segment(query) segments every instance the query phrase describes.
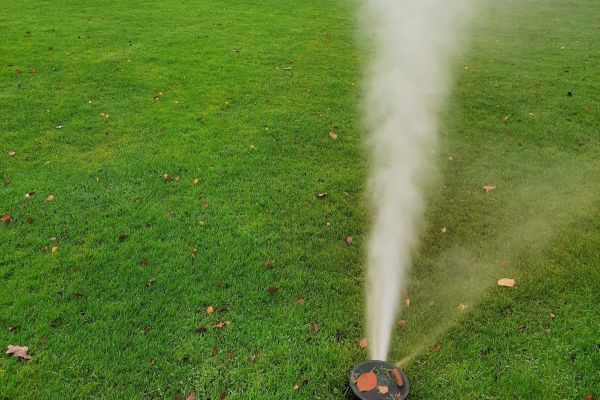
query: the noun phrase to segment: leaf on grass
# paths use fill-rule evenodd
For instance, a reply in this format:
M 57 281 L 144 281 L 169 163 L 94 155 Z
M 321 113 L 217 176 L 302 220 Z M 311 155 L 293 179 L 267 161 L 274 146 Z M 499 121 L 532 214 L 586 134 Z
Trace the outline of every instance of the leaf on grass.
M 404 328 L 406 325 L 407 321 L 405 319 L 401 319 L 397 321 L 397 323 L 400 328 Z
M 317 194 L 317 198 L 321 200 L 325 198 L 326 197 L 328 193 L 324 192 L 319 193 Z
M 187 400 L 196 400 L 196 397 L 194 392 L 191 392 L 186 399 Z
M 218 350 L 217 348 L 213 346 L 211 349 L 211 354 L 212 356 L 216 356 L 218 354 Z
M 364 338 L 359 341 L 359 345 L 361 349 L 365 349 L 368 345 L 368 339 L 366 338 Z
M 280 289 L 274 286 L 269 286 L 267 290 L 268 290 L 269 293 L 274 294 Z
M 155 283 L 155 279 L 151 278 L 149 279 L 148 280 L 146 284 L 147 287 L 152 287 Z
M 110 116 L 108 113 L 103 112 L 99 114 L 100 118 L 101 118 L 106 121 L 107 120 L 111 117 Z
M 378 386 L 379 393 L 382 394 L 387 394 L 389 391 L 389 387 L 387 386 Z
M 443 232 L 443 234 L 447 233 L 447 229 L 446 227 L 442 227 L 440 230 L 442 234 Z
M 404 381 L 403 377 L 400 372 L 397 368 L 395 368 L 391 371 L 392 373 L 392 377 L 393 377 L 395 382 L 398 387 L 402 387 L 404 385 Z
M 406 298 L 404 301 L 404 305 L 405 307 L 409 307 L 411 303 L 411 302 L 410 298 Z
M 137 262 L 141 265 L 144 265 L 145 266 L 149 264 L 149 259 L 145 258 L 141 259 Z
M 13 182 L 9 179 L 8 178 L 4 179 L 4 185 L 6 185 L 6 186 L 11 184 Z
M 13 150 L 9 150 L 7 154 L 9 155 L 7 156 L 14 157 L 16 154 L 17 153 Z
M 491 192 L 496 189 L 496 187 L 492 185 L 485 185 L 482 187 L 485 192 L 487 193 Z
M 368 392 L 376 388 L 378 383 L 376 374 L 371 371 L 362 374 L 357 378 L 356 382 L 356 386 L 359 392 Z
M 498 279 L 497 285 L 503 287 L 511 287 L 511 288 L 515 286 L 515 280 L 510 278 L 503 278 L 499 280 Z
M 296 299 L 296 303 L 299 304 L 304 304 L 305 300 L 306 299 L 302 296 L 298 296 Z
M 31 360 L 32 356 L 28 354 L 28 347 L 26 346 L 22 346 L 8 345 L 7 349 L 6 354 L 19 358 L 26 360 Z
M 316 321 L 312 323 L 312 328 L 313 332 L 315 335 L 319 333 L 320 328 L 317 322 Z
M 352 245 L 353 241 L 353 237 L 351 236 L 347 236 L 345 240 L 348 245 Z
M 338 136 L 336 132 L 335 131 L 331 131 L 329 132 L 328 133 L 328 134 L 331 138 L 335 140 L 336 138 L 337 140 L 337 136 Z
M 55 199 L 54 195 L 51 194 L 47 196 L 46 200 L 49 202 L 51 202 L 55 200 Z
M 266 269 L 270 269 L 274 268 L 274 265 L 272 261 L 267 259 L 267 260 L 264 261 L 264 265 Z
M 129 235 L 124 233 L 120 233 L 118 236 L 118 241 L 121 242 L 125 241 L 129 236 Z
M 231 322 L 227 320 L 225 321 L 220 321 L 216 323 L 213 327 L 215 329 L 222 329 L 231 324 Z
M 164 173 L 163 176 L 163 181 L 166 182 L 170 180 L 170 176 L 166 173 Z
M 206 309 L 206 313 L 207 315 L 211 315 L 214 311 L 214 310 L 213 306 L 209 305 Z
M 198 185 L 199 183 L 199 179 L 197 178 L 192 181 L 192 182 L 194 185 Z
M 51 249 L 51 253 L 57 253 L 57 252 L 59 248 L 58 246 L 53 246 Z
M 2 222 L 9 222 L 13 219 L 7 214 L 5 214 L 0 218 Z
M 437 343 L 436 343 L 433 348 L 435 352 L 440 352 L 441 348 L 441 344 Z

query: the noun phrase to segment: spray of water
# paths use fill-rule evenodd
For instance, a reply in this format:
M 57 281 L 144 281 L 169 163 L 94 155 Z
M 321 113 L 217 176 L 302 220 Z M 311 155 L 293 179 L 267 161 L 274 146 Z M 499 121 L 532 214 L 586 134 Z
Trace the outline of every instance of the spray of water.
M 374 49 L 373 60 L 368 71 L 365 101 L 366 126 L 370 134 L 370 145 L 373 155 L 371 194 L 374 207 L 374 225 L 368 244 L 367 309 L 367 328 L 372 359 L 387 359 L 391 333 L 398 308 L 400 290 L 417 240 L 419 224 L 424 210 L 423 190 L 432 172 L 433 153 L 436 143 L 438 112 L 445 98 L 449 83 L 448 74 L 450 58 L 458 47 L 459 32 L 468 18 L 470 0 L 366 0 L 363 13 L 366 17 L 364 29 Z

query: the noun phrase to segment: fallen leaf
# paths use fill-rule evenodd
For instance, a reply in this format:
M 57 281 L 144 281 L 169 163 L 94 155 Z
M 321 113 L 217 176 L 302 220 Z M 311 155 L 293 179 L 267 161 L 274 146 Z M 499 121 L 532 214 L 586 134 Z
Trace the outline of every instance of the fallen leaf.
M 520 324 L 518 327 L 519 332 L 524 333 L 526 330 L 527 329 L 525 324 Z
M 185 399 L 188 400 L 196 400 L 196 397 L 194 392 L 191 392 L 187 398 Z
M 215 329 L 222 329 L 231 324 L 231 322 L 229 321 L 219 321 L 212 327 Z
M 219 400 L 225 400 L 227 396 L 227 393 L 226 392 L 222 392 L 220 395 Z
M 267 259 L 267 260 L 264 261 L 264 265 L 266 269 L 270 269 L 274 268 L 274 265 L 272 261 Z
M 197 248 L 192 248 L 192 257 L 195 258 L 197 254 L 198 251 Z
M 118 236 L 118 241 L 121 242 L 125 241 L 129 236 L 129 235 L 124 233 L 120 233 Z
M 380 394 L 387 394 L 389 391 L 389 387 L 387 386 L 378 386 L 378 390 Z
M 503 278 L 499 280 L 498 280 L 497 284 L 498 286 L 507 287 L 511 287 L 511 288 L 515 286 L 515 280 L 510 278 Z
M 203 206 L 203 208 L 207 209 L 209 206 L 209 204 L 208 203 L 204 203 Z
M 433 348 L 435 352 L 440 352 L 441 348 L 441 344 L 437 343 L 438 344 L 435 344 Z
M 199 183 L 199 179 L 197 178 L 192 181 L 192 182 L 194 185 L 198 185 Z
M 199 220 L 199 225 L 204 226 L 205 225 L 205 221 L 203 220 Z
M 364 338 L 359 341 L 359 345 L 361 349 L 365 349 L 368 345 L 368 339 L 366 338 Z
M 298 296 L 296 299 L 296 303 L 299 304 L 304 304 L 305 300 L 306 299 L 302 296 Z
M 2 214 L 1 221 L 4 222 L 9 222 L 13 219 L 8 214 L 4 214 L 3 216 Z
M 163 176 L 163 181 L 166 182 L 170 180 L 170 176 L 166 173 L 164 173 Z
M 459 307 L 458 305 L 459 310 L 464 311 L 469 307 L 465 304 L 461 304 L 463 303 L 459 304 Z
M 496 187 L 492 185 L 485 185 L 484 184 L 483 189 L 486 193 L 488 193 L 496 189 Z
M 201 326 L 197 328 L 196 331 L 198 334 L 203 335 L 207 332 L 207 328 L 203 326 Z
M 587 394 L 584 398 L 584 400 L 595 400 L 593 395 L 589 394 Z
M 57 253 L 57 252 L 59 248 L 58 246 L 54 246 L 51 248 L 51 252 L 53 253 Z
M 47 196 L 46 200 L 49 202 L 51 202 L 55 200 L 55 199 L 54 195 L 51 195 L 51 194 Z
M 141 259 L 137 262 L 141 265 L 144 265 L 145 266 L 149 264 L 149 259 L 145 258 Z
M 400 328 L 404 328 L 406 325 L 407 321 L 403 319 L 399 320 L 398 319 L 397 323 Z
M 37 73 L 37 69 L 34 67 L 31 68 L 31 73 L 34 74 L 36 74 Z
M 504 118 L 503 116 L 502 122 L 505 123 L 507 122 L 510 117 L 511 116 L 505 116 Z
M 294 383 L 293 388 L 294 391 L 298 391 L 300 388 L 301 387 L 297 384 L 295 384 Z
M 108 113 L 101 112 L 103 113 L 100 113 L 99 115 L 102 119 L 106 121 L 107 120 L 111 117 L 110 116 Z
M 505 266 L 509 264 L 509 261 L 506 259 L 501 259 L 499 262 L 501 266 Z
M 327 196 L 328 193 L 324 192 L 319 193 L 317 194 L 317 198 L 322 200 L 323 199 Z
M 12 150 L 9 150 L 8 152 L 8 156 L 14 157 L 16 154 L 16 152 Z
M 273 286 L 269 286 L 267 290 L 268 290 L 268 292 L 272 294 L 276 293 L 279 289 L 279 288 Z
M 397 386 L 400 387 L 404 386 L 404 380 L 402 375 L 398 369 L 397 368 L 393 368 L 391 372 L 392 372 L 392 376 Z
M 353 237 L 351 236 L 347 236 L 345 240 L 348 245 L 352 245 L 353 241 Z
M 443 227 L 440 229 L 441 233 L 445 233 L 443 234 L 447 233 L 447 228 L 445 227 Z
M 148 280 L 146 284 L 147 287 L 152 287 L 154 285 L 155 281 L 156 280 L 151 278 L 149 279 Z
M 313 332 L 315 335 L 319 333 L 320 328 L 317 322 L 313 322 L 312 324 L 312 328 Z
M 367 392 L 372 390 L 377 387 L 377 376 L 372 371 L 361 374 L 356 381 L 356 386 L 359 392 Z
M 12 182 L 11 180 L 7 178 L 8 179 L 4 179 L 4 185 L 6 185 L 6 186 L 11 184 Z
M 556 315 L 552 313 L 550 313 L 549 316 L 550 319 L 556 319 Z
M 206 309 L 206 313 L 207 315 L 211 315 L 214 311 L 214 307 L 209 305 Z
M 336 138 L 337 140 L 337 136 L 338 136 L 336 132 L 334 131 L 330 131 L 328 134 L 331 138 L 335 140 Z
M 218 353 L 218 349 L 216 347 L 212 347 L 211 350 L 211 354 L 212 356 L 216 356 Z
M 180 180 L 180 176 L 177 176 L 173 179 L 177 182 L 181 181 Z
M 431 299 L 429 302 L 429 305 L 432 306 L 436 305 L 436 301 L 435 299 Z
M 591 112 L 591 108 L 587 106 L 585 107 L 584 108 L 584 112 L 589 113 Z
M 411 302 L 410 298 L 406 298 L 404 301 L 404 305 L 407 307 L 409 307 L 411 303 Z
M 21 347 L 23 346 L 8 345 L 7 349 L 6 354 L 19 358 L 26 360 L 31 360 L 32 356 L 28 354 L 28 347 L 26 346 Z

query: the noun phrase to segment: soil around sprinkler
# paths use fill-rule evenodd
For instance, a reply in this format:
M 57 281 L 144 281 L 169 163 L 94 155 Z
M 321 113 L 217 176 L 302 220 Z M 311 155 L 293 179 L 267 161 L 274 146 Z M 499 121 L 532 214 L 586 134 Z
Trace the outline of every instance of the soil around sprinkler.
M 386 362 L 377 360 L 370 360 L 362 363 L 355 367 L 350 374 L 349 381 L 349 385 L 357 399 L 366 400 L 402 400 L 406 399 L 409 393 L 409 383 L 406 374 L 399 368 Z M 374 373 L 377 378 L 377 385 L 372 390 L 366 391 L 360 391 L 357 382 L 360 376 L 370 372 Z M 400 375 L 402 380 L 402 386 L 397 385 L 398 375 Z

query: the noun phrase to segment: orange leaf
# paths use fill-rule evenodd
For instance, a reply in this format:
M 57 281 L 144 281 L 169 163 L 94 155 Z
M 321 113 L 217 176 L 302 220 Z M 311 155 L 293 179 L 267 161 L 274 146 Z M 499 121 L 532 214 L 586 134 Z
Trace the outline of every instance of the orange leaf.
M 368 342 L 367 338 L 364 338 L 359 341 L 359 345 L 361 349 L 365 349 L 368 345 Z
M 352 245 L 353 241 L 353 237 L 351 236 L 347 236 L 345 240 L 348 245 Z
M 3 214 L 5 215 L 2 215 L 1 220 L 3 222 L 9 222 L 13 219 L 7 214 Z
M 364 373 L 357 378 L 356 385 L 357 389 L 361 392 L 367 392 L 372 390 L 377 387 L 377 376 L 372 371 Z
M 337 140 L 337 133 L 335 131 L 331 131 L 328 133 L 331 138 L 335 140 L 336 138 Z
M 507 278 L 503 278 L 497 281 L 498 286 L 507 287 L 514 287 L 516 282 L 515 281 L 514 279 Z
M 393 369 L 392 371 L 392 375 L 396 384 L 398 387 L 402 387 L 404 384 L 404 380 L 401 374 L 398 369 Z
M 381 394 L 387 394 L 389 391 L 389 387 L 387 386 L 378 386 L 378 389 Z

